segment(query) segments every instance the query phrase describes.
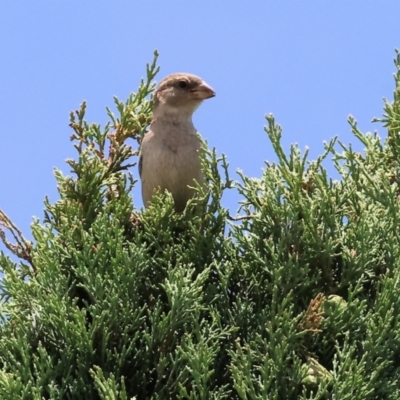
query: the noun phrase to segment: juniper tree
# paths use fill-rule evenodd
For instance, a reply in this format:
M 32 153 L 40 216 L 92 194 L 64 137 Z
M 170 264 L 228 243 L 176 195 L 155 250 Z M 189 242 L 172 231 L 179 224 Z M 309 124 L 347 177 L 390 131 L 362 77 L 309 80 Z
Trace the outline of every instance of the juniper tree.
M 207 197 L 196 196 L 181 215 L 174 212 L 172 197 L 160 193 L 146 212 L 137 208 L 130 192 L 136 183 L 131 171 L 138 153 L 137 146 L 151 119 L 151 95 L 158 70 L 155 57 L 139 87 L 125 102 L 115 99 L 117 115 L 108 110 L 109 123 L 102 127 L 85 121 L 85 103 L 71 116 L 72 140 L 78 156 L 68 161 L 72 171 L 70 177 L 55 171 L 60 199 L 53 204 L 46 198 L 43 219 L 32 221 L 33 242 L 28 242 L 4 212 L 0 212 L 1 236 L 9 254 L 1 253 L 0 399 L 400 399 L 400 238 L 399 234 L 400 140 L 400 55 L 397 51 L 394 102 L 385 102 L 382 123 L 387 130 L 387 138 L 360 132 L 353 117 L 348 119 L 355 139 L 362 143 L 365 151 L 358 153 L 335 138 L 325 145 L 325 152 L 313 162 L 294 145 L 286 153 L 280 143 L 281 127 L 268 115 L 266 130 L 279 161 L 266 165 L 260 178 L 249 178 L 240 172 L 240 182 L 234 183 L 229 176 L 227 159 L 204 146 L 203 167 L 210 188 Z M 220 203 L 225 190 L 237 190 L 242 196 L 238 216 L 232 216 Z M 330 159 L 341 178 L 333 181 L 324 166 Z M 200 201 L 207 208 L 203 216 L 192 212 Z M 15 263 L 12 253 L 21 260 Z

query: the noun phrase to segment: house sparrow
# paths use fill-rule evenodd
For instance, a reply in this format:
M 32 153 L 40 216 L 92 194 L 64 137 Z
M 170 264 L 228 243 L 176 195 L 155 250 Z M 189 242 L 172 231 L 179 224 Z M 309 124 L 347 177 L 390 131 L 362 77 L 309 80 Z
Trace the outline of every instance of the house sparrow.
M 192 115 L 204 100 L 215 96 L 214 90 L 199 77 L 185 73 L 176 73 L 168 76 L 162 80 L 155 91 L 153 117 L 149 130 L 144 137 L 141 145 L 139 163 L 139 172 L 142 184 L 142 195 L 144 204 L 147 208 L 154 194 L 157 189 L 169 191 L 173 196 L 176 212 L 182 212 L 185 208 L 188 201 L 195 193 L 189 186 L 195 187 L 195 180 L 200 184 L 204 183 L 199 154 L 201 144 L 192 121 Z

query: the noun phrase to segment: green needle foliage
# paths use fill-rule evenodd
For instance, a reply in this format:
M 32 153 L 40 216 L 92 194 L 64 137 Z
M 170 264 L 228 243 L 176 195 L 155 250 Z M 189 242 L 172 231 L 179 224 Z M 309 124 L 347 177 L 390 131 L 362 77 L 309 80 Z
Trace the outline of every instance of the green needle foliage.
M 0 399 L 203 399 L 330 399 L 345 400 L 400 399 L 400 70 L 400 55 L 397 51 L 394 102 L 385 102 L 382 124 L 389 131 L 386 139 L 360 132 L 353 117 L 348 120 L 355 137 L 365 148 L 360 154 L 336 140 L 326 143 L 324 153 L 313 162 L 294 145 L 287 154 L 280 145 L 281 129 L 269 115 L 266 130 L 279 160 L 276 164 L 267 164 L 260 179 L 246 177 L 240 172 L 241 182 L 235 185 L 229 176 L 227 160 L 204 146 L 203 165 L 210 191 L 204 199 L 200 189 L 183 214 L 175 214 L 171 195 L 160 194 L 146 212 L 136 209 L 130 191 L 136 183 L 131 174 L 138 146 L 128 145 L 140 141 L 150 122 L 157 54 L 138 90 L 124 102 L 115 99 L 118 116 L 108 110 L 110 121 L 104 128 L 85 122 L 85 103 L 71 117 L 72 138 L 78 158 L 67 161 L 73 171 L 70 177 L 55 171 L 60 199 L 52 205 L 46 198 L 44 219 L 32 222 L 33 243 L 28 242 L 6 215 L 0 211 L 1 238 L 11 253 L 21 258 L 19 264 L 1 252 Z M 225 190 L 238 190 L 242 198 L 238 216 L 232 217 L 219 201 Z M 331 161 L 341 179 L 332 180 L 323 165 Z M 195 211 L 200 203 L 207 211 L 202 215 Z

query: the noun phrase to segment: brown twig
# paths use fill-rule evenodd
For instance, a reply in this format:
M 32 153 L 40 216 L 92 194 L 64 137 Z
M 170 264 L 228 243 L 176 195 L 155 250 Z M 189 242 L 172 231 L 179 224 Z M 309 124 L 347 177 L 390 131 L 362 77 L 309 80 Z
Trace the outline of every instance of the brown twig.
M 253 214 L 241 216 L 237 216 L 233 217 L 232 216 L 228 214 L 227 218 L 232 221 L 236 221 L 252 219 L 256 217 L 257 215 L 258 214 Z
M 21 232 L 17 227 L 4 212 L 0 209 L 0 225 L 10 232 L 17 244 L 13 244 L 7 240 L 6 231 L 0 228 L 0 238 L 8 250 L 9 250 L 19 258 L 29 262 L 34 272 L 38 271 L 32 260 L 31 253 L 32 247 L 32 243 L 24 238 Z

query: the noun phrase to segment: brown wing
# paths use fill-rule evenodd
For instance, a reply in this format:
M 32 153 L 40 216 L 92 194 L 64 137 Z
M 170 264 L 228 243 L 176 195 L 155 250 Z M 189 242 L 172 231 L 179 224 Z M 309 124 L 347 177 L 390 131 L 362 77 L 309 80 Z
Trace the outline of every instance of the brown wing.
M 141 178 L 143 163 L 143 156 L 144 155 L 140 154 L 139 159 L 138 170 L 139 168 L 139 174 L 140 178 Z

